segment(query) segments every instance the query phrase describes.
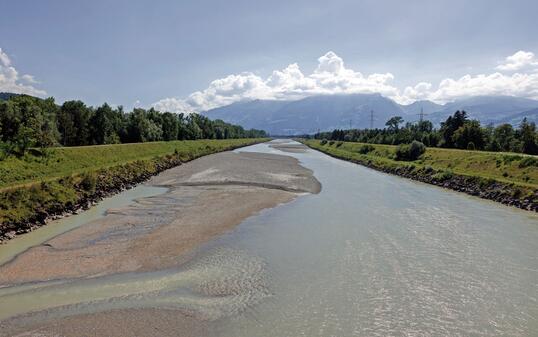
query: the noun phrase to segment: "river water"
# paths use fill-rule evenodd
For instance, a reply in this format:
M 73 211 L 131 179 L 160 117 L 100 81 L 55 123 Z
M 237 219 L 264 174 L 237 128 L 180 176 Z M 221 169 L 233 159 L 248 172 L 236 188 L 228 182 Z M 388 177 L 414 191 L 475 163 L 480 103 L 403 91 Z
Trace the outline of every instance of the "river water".
M 234 230 L 199 248 L 192 262 L 178 270 L 167 270 L 149 273 L 132 273 L 72 282 L 55 282 L 0 289 L 0 317 L 4 309 L 4 318 L 16 313 L 50 308 L 32 319 L 112 309 L 159 307 L 180 309 L 200 318 L 208 327 L 208 334 L 220 336 L 538 336 L 538 217 L 534 214 L 436 187 L 381 173 L 309 150 L 304 153 L 284 153 L 265 144 L 259 144 L 240 150 L 284 154 L 298 158 L 304 166 L 312 170 L 323 187 L 318 195 L 304 195 L 292 202 L 263 212 L 246 220 Z

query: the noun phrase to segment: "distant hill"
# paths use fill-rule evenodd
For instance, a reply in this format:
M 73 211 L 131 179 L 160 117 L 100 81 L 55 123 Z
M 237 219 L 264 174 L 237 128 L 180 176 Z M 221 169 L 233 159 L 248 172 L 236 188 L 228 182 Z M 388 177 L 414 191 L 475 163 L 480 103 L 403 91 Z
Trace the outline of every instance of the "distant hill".
M 533 122 L 537 124 L 538 124 L 538 108 L 537 108 L 530 110 L 519 113 L 514 114 L 499 120 L 497 124 L 506 123 L 516 126 L 520 125 L 523 119 L 526 118 L 528 122 Z
M 370 126 L 370 112 L 374 110 L 374 127 L 382 127 L 388 118 L 397 115 L 418 119 L 418 116 L 408 116 L 402 107 L 393 101 L 378 94 L 353 94 L 351 95 L 326 95 L 314 96 L 294 101 L 258 100 L 237 103 L 227 106 L 206 111 L 203 114 L 212 119 L 222 119 L 226 121 L 233 121 L 247 128 L 258 128 L 266 130 L 271 134 L 286 135 L 317 132 L 319 130 L 330 130 L 336 128 L 347 128 L 351 126 L 355 128 L 366 128 Z
M 509 96 L 477 96 L 445 104 L 443 109 L 431 114 L 428 119 L 435 123 L 439 123 L 458 110 L 464 110 L 469 113 L 470 118 L 479 120 L 484 124 L 492 123 L 497 124 L 503 123 L 510 116 L 520 114 L 538 107 L 538 101 L 529 99 Z
M 421 100 L 408 105 L 403 105 L 401 106 L 404 111 L 408 114 L 413 115 L 417 115 L 421 113 L 422 110 L 424 114 L 431 114 L 438 111 L 442 110 L 445 106 L 426 100 Z
M 19 96 L 20 94 L 11 93 L 5 92 L 0 92 L 0 100 L 6 100 L 10 99 L 10 98 L 15 96 Z
M 370 128 L 370 112 L 374 110 L 374 127 L 384 127 L 385 122 L 391 117 L 398 115 L 403 117 L 405 121 L 413 122 L 419 119 L 418 114 L 423 110 L 426 119 L 430 120 L 437 125 L 458 110 L 464 110 L 468 112 L 470 117 L 479 120 L 484 124 L 492 124 L 510 123 L 517 126 L 525 116 L 531 121 L 538 120 L 537 112 L 538 101 L 534 100 L 509 96 L 477 96 L 441 105 L 428 101 L 420 101 L 407 105 L 400 105 L 390 99 L 377 94 L 351 94 L 349 95 L 326 95 L 314 96 L 294 101 L 258 100 L 236 103 L 201 113 L 213 119 L 221 119 L 227 122 L 241 125 L 246 128 L 252 128 L 263 129 L 274 135 L 287 135 L 311 133 L 339 128 Z

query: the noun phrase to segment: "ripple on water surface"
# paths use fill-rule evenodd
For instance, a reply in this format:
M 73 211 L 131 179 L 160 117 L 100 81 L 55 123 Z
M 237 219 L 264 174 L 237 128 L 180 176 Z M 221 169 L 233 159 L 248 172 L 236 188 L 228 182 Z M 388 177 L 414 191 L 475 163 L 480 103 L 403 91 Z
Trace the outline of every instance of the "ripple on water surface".
M 262 260 L 236 249 L 218 248 L 204 253 L 193 262 L 180 269 L 173 269 L 154 272 L 120 274 L 92 279 L 37 283 L 0 289 L 0 320 L 10 318 L 13 325 L 23 325 L 48 319 L 114 309 L 139 308 L 154 308 L 175 309 L 201 320 L 214 320 L 239 313 L 270 295 L 266 281 L 266 268 Z

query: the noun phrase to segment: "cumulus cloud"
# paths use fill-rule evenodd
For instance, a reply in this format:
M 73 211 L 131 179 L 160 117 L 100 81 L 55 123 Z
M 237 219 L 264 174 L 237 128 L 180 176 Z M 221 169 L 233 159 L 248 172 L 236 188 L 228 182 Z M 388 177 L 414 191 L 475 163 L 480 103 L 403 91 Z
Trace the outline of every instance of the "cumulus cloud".
M 451 79 L 444 79 L 439 85 L 438 89 L 429 94 L 429 99 L 434 101 L 443 102 L 451 101 L 460 98 L 481 95 L 503 95 L 514 96 L 538 99 L 538 73 L 532 73 L 528 74 L 522 73 L 516 73 L 512 75 L 505 75 L 498 72 L 490 74 L 481 74 L 474 76 L 466 75 L 457 80 Z
M 343 59 L 331 51 L 318 58 L 318 65 L 312 74 L 306 75 L 302 72 L 298 64 L 294 63 L 281 70 L 275 70 L 267 79 L 250 72 L 236 74 L 212 81 L 207 89 L 195 92 L 184 99 L 174 98 L 166 98 L 153 104 L 154 108 L 167 106 L 169 111 L 182 112 L 189 108 L 193 111 L 202 111 L 245 100 L 262 99 L 293 100 L 313 95 L 326 94 L 369 93 L 380 93 L 390 97 L 398 98 L 398 89 L 390 84 L 394 77 L 391 73 L 379 74 L 373 74 L 366 76 L 345 67 Z
M 311 74 L 305 75 L 296 62 L 283 69 L 274 71 L 267 79 L 250 72 L 235 74 L 212 81 L 208 88 L 193 93 L 184 99 L 176 98 L 166 98 L 153 104 L 156 109 L 169 111 L 189 113 L 203 111 L 244 100 L 261 99 L 292 100 L 314 95 L 327 94 L 379 93 L 402 104 L 408 104 L 418 100 L 430 100 L 440 103 L 445 103 L 460 98 L 479 95 L 510 95 L 538 99 L 538 62 L 532 52 L 520 51 L 506 58 L 504 62 L 495 69 L 514 72 L 510 74 L 495 72 L 489 74 L 465 75 L 457 79 L 447 78 L 442 80 L 437 87 L 427 82 L 421 82 L 413 86 L 409 86 L 401 90 L 392 84 L 394 77 L 392 73 L 377 73 L 366 75 L 346 67 L 343 59 L 334 52 L 330 51 L 318 59 L 318 66 Z M 516 72 L 523 69 L 529 69 L 529 72 Z
M 33 76 L 27 74 L 20 76 L 17 70 L 12 65 L 12 63 L 8 55 L 0 48 L 0 92 L 7 92 L 25 94 L 36 96 L 45 96 L 46 92 L 36 88 L 32 85 L 38 83 Z
M 538 66 L 538 59 L 536 59 L 534 53 L 530 52 L 522 51 L 521 50 L 510 56 L 506 57 L 505 62 L 497 66 L 496 69 L 500 71 L 516 71 L 524 69 L 529 67 L 533 67 Z
M 188 104 L 184 101 L 179 99 L 173 98 L 165 98 L 153 104 L 154 108 L 159 111 L 165 111 L 172 112 L 189 114 L 194 112 L 193 108 Z

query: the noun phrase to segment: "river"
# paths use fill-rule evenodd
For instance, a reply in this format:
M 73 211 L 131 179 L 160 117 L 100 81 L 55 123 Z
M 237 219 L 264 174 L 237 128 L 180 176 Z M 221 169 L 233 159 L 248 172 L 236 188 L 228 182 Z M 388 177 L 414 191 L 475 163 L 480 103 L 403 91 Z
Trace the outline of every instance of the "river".
M 223 336 L 536 336 L 538 329 L 538 217 L 534 214 L 425 184 L 403 179 L 329 157 L 312 149 L 302 153 L 281 152 L 264 143 L 239 150 L 283 154 L 298 158 L 302 165 L 312 170 L 323 186 L 320 194 L 306 194 L 287 204 L 263 211 L 258 215 L 249 218 L 236 228 L 196 250 L 192 261 L 179 270 L 166 270 L 148 273 L 130 273 L 72 282 L 53 282 L 0 289 L 0 316 L 45 309 L 44 314 L 32 316 L 31 320 L 104 310 L 137 307 L 162 307 L 184 310 L 199 316 L 206 326 L 208 335 Z M 223 288 L 232 290 L 233 295 L 218 296 Z M 63 307 L 50 310 L 52 304 Z

